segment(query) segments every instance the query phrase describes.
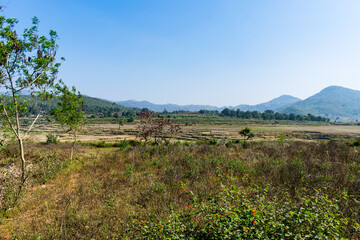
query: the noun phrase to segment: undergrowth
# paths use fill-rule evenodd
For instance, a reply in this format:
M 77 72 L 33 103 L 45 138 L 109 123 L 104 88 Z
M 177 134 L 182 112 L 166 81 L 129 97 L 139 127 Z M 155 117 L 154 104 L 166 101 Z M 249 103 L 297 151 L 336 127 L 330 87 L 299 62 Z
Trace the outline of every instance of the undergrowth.
M 123 141 L 116 144 L 103 143 L 90 146 L 82 146 L 88 152 L 94 152 L 94 157 L 83 156 L 83 165 L 77 169 L 76 176 L 67 191 L 62 190 L 65 184 L 61 176 L 53 178 L 54 187 L 41 191 L 30 199 L 25 199 L 19 210 L 20 214 L 36 209 L 37 219 L 15 222 L 13 239 L 212 239 L 332 239 L 336 238 L 353 239 L 359 237 L 360 207 L 360 155 L 358 145 L 340 141 L 316 142 L 292 141 L 268 141 L 246 142 L 242 141 L 197 143 L 188 142 L 159 145 Z M 43 202 L 47 195 L 51 199 Z M 71 169 L 67 172 L 71 176 Z

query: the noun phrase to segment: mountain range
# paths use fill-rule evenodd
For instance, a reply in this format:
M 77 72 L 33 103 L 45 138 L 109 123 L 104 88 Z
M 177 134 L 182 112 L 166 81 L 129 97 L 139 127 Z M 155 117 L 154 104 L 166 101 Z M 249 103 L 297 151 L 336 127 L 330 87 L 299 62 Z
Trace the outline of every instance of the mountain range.
M 184 110 L 185 111 L 196 112 L 202 110 L 212 110 L 221 111 L 226 108 L 234 110 L 239 109 L 242 111 L 256 111 L 263 112 L 266 110 L 270 110 L 277 112 L 290 114 L 291 113 L 304 115 L 309 114 L 326 117 L 333 121 L 355 121 L 360 120 L 360 91 L 338 86 L 331 86 L 322 90 L 318 93 L 303 100 L 289 95 L 283 95 L 268 102 L 255 105 L 248 105 L 242 104 L 235 106 L 226 106 L 220 107 L 208 105 L 187 105 L 165 104 L 156 104 L 146 101 L 136 101 L 132 100 L 126 101 L 113 102 L 103 99 L 101 99 L 85 96 L 85 103 L 83 110 L 90 114 L 101 112 L 108 115 L 111 113 L 129 111 L 135 111 L 144 108 L 157 112 L 162 112 L 165 110 L 169 112 Z
M 156 104 L 146 101 L 136 101 L 132 100 L 126 101 L 120 101 L 115 103 L 123 106 L 133 108 L 147 108 L 153 111 L 160 112 L 164 111 L 165 109 L 170 112 L 182 110 L 187 111 L 213 110 L 220 111 L 226 108 L 233 109 L 239 109 L 243 111 L 258 111 L 262 112 L 266 110 L 272 110 L 276 112 L 302 114 L 310 114 L 322 116 L 330 118 L 332 120 L 349 121 L 360 120 L 360 91 L 338 86 L 331 86 L 324 89 L 318 93 L 304 100 L 288 95 L 283 95 L 268 102 L 255 105 L 249 105 L 241 104 L 236 106 L 220 107 L 208 105 L 187 105 L 165 104 Z

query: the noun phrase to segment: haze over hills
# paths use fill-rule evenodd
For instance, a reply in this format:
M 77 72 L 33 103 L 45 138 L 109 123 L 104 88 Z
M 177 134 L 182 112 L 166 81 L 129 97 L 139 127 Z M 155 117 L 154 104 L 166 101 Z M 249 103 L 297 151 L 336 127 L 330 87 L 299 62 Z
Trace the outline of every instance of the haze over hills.
M 147 108 L 152 111 L 161 112 L 165 109 L 170 112 L 177 111 L 189 111 L 191 112 L 203 110 L 212 110 L 221 111 L 226 108 L 232 109 L 234 110 L 239 109 L 243 111 L 258 111 L 262 112 L 266 110 L 272 110 L 274 111 L 286 106 L 288 106 L 293 103 L 300 101 L 301 99 L 288 95 L 283 95 L 279 97 L 272 100 L 268 102 L 255 105 L 249 105 L 243 104 L 236 106 L 226 106 L 220 107 L 208 105 L 187 105 L 165 104 L 156 104 L 146 101 L 136 101 L 132 100 L 115 102 L 118 104 L 126 107 L 135 108 Z
M 202 110 L 215 110 L 220 111 L 226 107 L 220 107 L 208 105 L 187 105 L 167 104 L 156 104 L 146 101 L 141 101 L 129 100 L 127 101 L 120 101 L 116 102 L 117 104 L 130 108 L 138 108 L 142 109 L 143 108 L 147 108 L 152 111 L 159 112 L 161 112 L 165 110 L 170 112 L 177 111 L 182 111 L 180 110 L 194 112 Z
M 222 107 L 207 105 L 187 105 L 165 104 L 156 104 L 146 101 L 136 101 L 132 100 L 126 101 L 113 102 L 103 99 L 101 99 L 85 96 L 85 103 L 83 110 L 88 113 L 96 113 L 100 112 L 106 115 L 111 115 L 111 113 L 129 111 L 133 111 L 137 109 L 147 108 L 153 111 L 162 112 L 166 109 L 169 112 L 184 110 L 185 111 L 196 112 L 202 110 L 211 110 L 221 111 L 226 108 L 234 110 L 239 109 L 242 111 L 256 111 L 263 112 L 266 110 L 272 110 L 275 112 L 285 113 L 290 114 L 291 113 L 303 115 L 309 114 L 330 118 L 331 120 L 350 121 L 360 120 L 360 91 L 337 86 L 331 86 L 324 89 L 318 93 L 304 100 L 288 95 L 283 95 L 268 102 L 255 105 L 249 105 L 241 104 L 236 106 Z
M 246 105 L 244 104 L 233 107 L 230 108 L 233 109 L 239 109 L 243 111 L 258 111 L 263 112 L 266 110 L 271 110 L 275 111 L 281 108 L 289 105 L 293 103 L 301 101 L 301 99 L 294 97 L 290 95 L 283 95 L 279 97 L 272 100 L 268 102 L 255 105 Z
M 351 121 L 360 119 L 360 91 L 337 86 L 331 86 L 324 89 L 318 93 L 304 100 L 288 95 L 283 95 L 268 102 L 255 105 L 248 105 L 242 104 L 235 106 L 221 107 L 206 105 L 187 105 L 165 104 L 154 104 L 147 101 L 136 101 L 132 100 L 128 101 L 119 101 L 117 104 L 132 108 L 147 108 L 153 111 L 161 112 L 165 109 L 170 112 L 182 110 L 187 111 L 214 110 L 221 111 L 225 108 L 236 110 L 238 108 L 243 111 L 258 111 L 262 112 L 266 110 L 271 110 L 278 112 L 290 114 L 291 113 L 304 115 L 309 114 L 317 115 L 327 117 L 332 120 Z

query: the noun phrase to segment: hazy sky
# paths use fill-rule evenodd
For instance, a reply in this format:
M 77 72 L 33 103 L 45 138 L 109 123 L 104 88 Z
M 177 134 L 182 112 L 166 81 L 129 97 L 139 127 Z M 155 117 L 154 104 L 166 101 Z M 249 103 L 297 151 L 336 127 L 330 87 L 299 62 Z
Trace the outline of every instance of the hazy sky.
M 52 28 L 60 35 L 58 56 L 64 56 L 66 60 L 61 67 L 59 76 L 69 85 L 75 85 L 83 94 L 113 100 L 146 100 L 157 103 L 231 105 L 261 103 L 286 93 L 303 99 L 330 85 L 337 85 L 360 90 L 360 0 L 270 0 L 96 0 L 0 0 L 6 8 L 3 13 L 7 17 L 19 18 L 19 28 L 30 25 L 32 16 L 37 16 L 40 21 L 40 30 L 45 34 Z

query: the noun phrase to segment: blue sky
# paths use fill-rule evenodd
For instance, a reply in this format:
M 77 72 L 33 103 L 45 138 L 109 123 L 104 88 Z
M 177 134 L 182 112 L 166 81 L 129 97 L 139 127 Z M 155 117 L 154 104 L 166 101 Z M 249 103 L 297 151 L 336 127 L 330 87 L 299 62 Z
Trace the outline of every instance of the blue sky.
M 69 85 L 75 85 L 83 94 L 113 100 L 146 100 L 156 103 L 231 105 L 261 103 L 286 93 L 304 99 L 330 85 L 338 85 L 359 90 L 360 86 L 360 1 L 340 0 L 275 0 L 269 1 L 259 0 L 94 0 L 0 0 L 1 4 L 5 5 L 4 16 L 19 18 L 19 29 L 30 25 L 32 16 L 37 16 L 40 21 L 40 30 L 45 34 L 52 28 L 60 35 L 58 56 L 64 56 L 66 60 L 61 67 L 59 76 Z

